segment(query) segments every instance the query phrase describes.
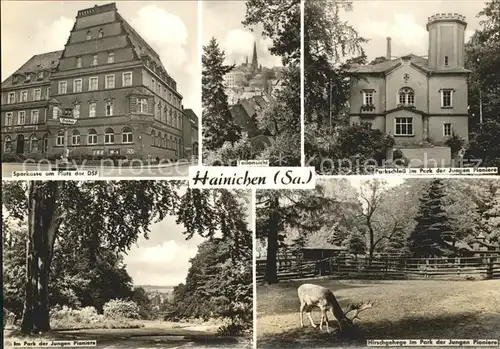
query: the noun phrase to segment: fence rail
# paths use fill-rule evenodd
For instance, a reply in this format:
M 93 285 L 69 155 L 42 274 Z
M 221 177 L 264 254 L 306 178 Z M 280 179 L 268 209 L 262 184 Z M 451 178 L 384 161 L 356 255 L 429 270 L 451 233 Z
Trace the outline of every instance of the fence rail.
M 366 256 L 356 257 L 332 257 L 316 260 L 305 260 L 299 257 L 290 257 L 277 260 L 277 270 L 278 278 L 282 280 L 289 279 L 319 276 L 330 276 L 334 278 L 353 278 L 418 279 L 500 279 L 500 256 L 448 258 L 418 258 L 396 257 L 382 257 L 370 259 Z M 256 265 L 257 282 L 263 280 L 266 267 L 266 260 L 258 259 Z

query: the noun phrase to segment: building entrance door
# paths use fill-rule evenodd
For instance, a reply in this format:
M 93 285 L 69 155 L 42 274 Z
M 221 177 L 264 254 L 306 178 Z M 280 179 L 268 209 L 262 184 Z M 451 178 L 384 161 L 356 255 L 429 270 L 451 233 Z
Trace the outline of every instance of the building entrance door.
M 16 145 L 16 154 L 23 154 L 24 152 L 24 148 L 25 142 L 24 137 L 23 135 L 19 135 L 17 136 Z

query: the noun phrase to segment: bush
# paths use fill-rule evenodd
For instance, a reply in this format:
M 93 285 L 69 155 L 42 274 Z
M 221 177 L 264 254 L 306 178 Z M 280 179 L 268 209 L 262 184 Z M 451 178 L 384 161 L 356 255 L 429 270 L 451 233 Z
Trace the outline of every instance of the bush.
M 141 326 L 132 322 L 128 319 L 123 317 L 120 318 L 116 317 L 112 318 L 98 313 L 94 307 L 86 307 L 79 309 L 73 309 L 66 306 L 55 305 L 50 311 L 50 316 L 51 328 L 56 329 L 70 329 L 93 328 L 137 328 Z
M 140 319 L 140 310 L 138 306 L 135 302 L 117 299 L 113 299 L 104 304 L 103 308 L 104 316 L 111 318 L 119 318 Z

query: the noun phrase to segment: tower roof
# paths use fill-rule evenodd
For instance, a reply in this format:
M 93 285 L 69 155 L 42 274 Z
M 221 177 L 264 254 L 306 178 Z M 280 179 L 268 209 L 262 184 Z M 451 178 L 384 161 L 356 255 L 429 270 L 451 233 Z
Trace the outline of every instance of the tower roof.
M 252 62 L 252 67 L 254 68 L 258 68 L 258 59 L 257 55 L 256 42 L 254 41 L 253 51 Z
M 467 26 L 466 19 L 466 17 L 457 13 L 439 13 L 428 17 L 427 30 L 429 30 L 430 25 L 431 25 L 437 22 L 456 22 L 460 23 L 465 26 Z

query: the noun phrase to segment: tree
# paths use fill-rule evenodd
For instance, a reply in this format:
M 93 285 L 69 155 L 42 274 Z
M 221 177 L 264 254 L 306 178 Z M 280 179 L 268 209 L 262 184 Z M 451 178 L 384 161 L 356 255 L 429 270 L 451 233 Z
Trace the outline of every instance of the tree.
M 483 19 L 480 22 L 482 28 L 475 31 L 469 41 L 465 46 L 465 55 L 466 67 L 472 71 L 469 81 L 469 99 L 470 111 L 472 115 L 471 124 L 473 130 L 477 130 L 480 122 L 479 118 L 480 112 L 480 97 L 482 101 L 483 120 L 489 120 L 500 121 L 500 71 L 497 69 L 500 64 L 500 57 L 498 53 L 500 49 L 500 3 L 498 0 L 487 1 L 483 10 L 477 16 Z
M 225 57 L 225 53 L 220 49 L 216 39 L 212 38 L 207 46 L 203 46 L 202 67 L 202 96 L 203 114 L 202 118 L 203 124 L 203 141 L 204 149 L 209 150 L 215 150 L 219 148 L 226 142 L 233 144 L 241 137 L 241 132 L 238 126 L 235 124 L 230 112 L 223 84 L 224 80 L 224 76 L 232 70 L 234 66 L 230 66 L 224 65 Z
M 26 280 L 22 329 L 23 333 L 38 331 L 44 332 L 50 330 L 49 317 L 49 285 L 51 265 L 53 261 L 55 240 L 61 236 L 93 251 L 92 258 L 96 259 L 103 247 L 116 252 L 125 252 L 142 235 L 147 236 L 150 224 L 155 221 L 161 220 L 167 215 L 176 215 L 178 224 L 184 224 L 186 237 L 190 238 L 195 234 L 211 238 L 219 229 L 224 237 L 234 234 L 228 228 L 227 222 L 221 221 L 219 217 L 225 217 L 230 203 L 226 199 L 228 194 L 225 190 L 207 191 L 187 189 L 185 194 L 180 197 L 177 193 L 181 182 L 169 181 L 97 181 L 93 182 L 59 181 L 4 182 L 3 203 L 9 214 L 18 219 L 28 216 L 28 239 L 26 265 Z
M 339 120 L 340 115 L 344 109 L 349 97 L 349 81 L 347 73 L 349 66 L 345 64 L 344 58 L 349 55 L 365 56 L 361 44 L 367 41 L 358 35 L 357 31 L 345 21 L 340 20 L 340 11 L 351 11 L 352 5 L 351 1 L 306 0 L 304 14 L 304 82 L 305 124 L 314 124 L 316 129 L 321 129 L 328 119 L 330 111 L 329 95 L 332 97 L 331 110 L 335 120 Z
M 237 334 L 252 327 L 253 313 L 252 250 L 252 235 L 247 226 L 244 209 L 241 202 L 236 195 L 228 192 L 220 196 L 227 204 L 221 218 L 222 225 L 220 230 L 225 231 L 225 238 L 212 238 L 204 242 L 199 246 L 197 255 L 190 261 L 191 265 L 186 278 L 186 283 L 175 287 L 173 300 L 170 304 L 169 314 L 174 317 L 187 319 L 199 317 L 207 320 L 211 317 L 220 317 L 230 319 L 231 323 L 225 328 L 220 330 L 226 333 Z
M 445 254 L 449 254 L 453 249 L 455 241 L 455 237 L 448 217 L 444 207 L 444 191 L 442 179 L 435 179 L 430 184 L 428 190 L 424 192 L 420 200 L 419 212 L 415 218 L 417 224 L 414 230 L 408 239 L 410 251 L 417 257 L 422 257 L 439 256 Z

